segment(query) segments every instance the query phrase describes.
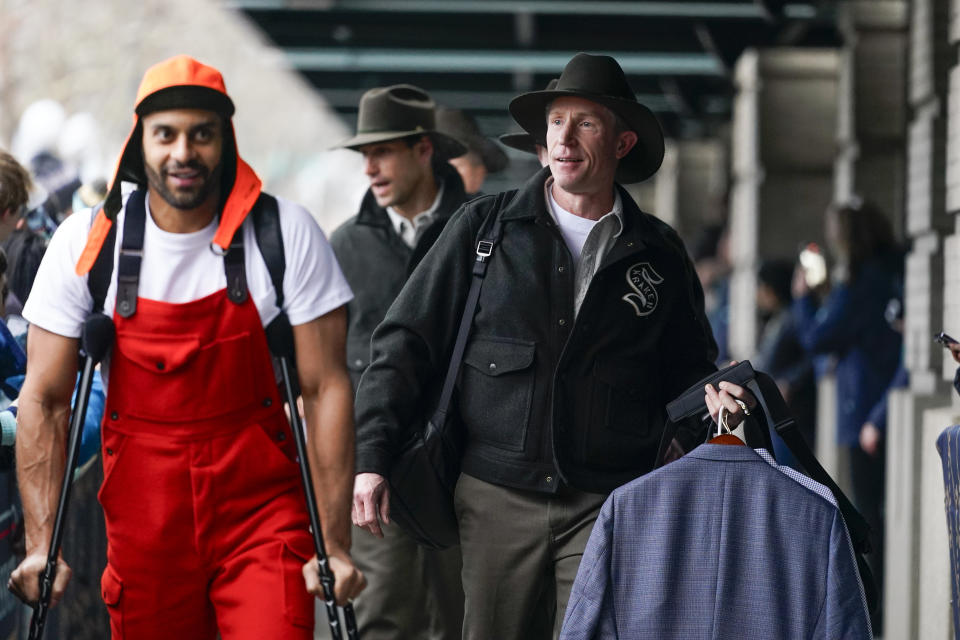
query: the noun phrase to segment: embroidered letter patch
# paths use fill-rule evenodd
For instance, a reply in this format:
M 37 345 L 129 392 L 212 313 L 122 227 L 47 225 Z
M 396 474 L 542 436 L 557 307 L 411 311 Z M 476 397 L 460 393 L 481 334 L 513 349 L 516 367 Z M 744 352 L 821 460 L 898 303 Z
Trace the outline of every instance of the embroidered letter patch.
M 656 308 L 658 304 L 658 293 L 654 285 L 663 283 L 663 279 L 648 262 L 634 264 L 627 269 L 626 276 L 627 281 L 633 291 L 624 295 L 622 299 L 631 305 L 639 317 L 650 315 Z

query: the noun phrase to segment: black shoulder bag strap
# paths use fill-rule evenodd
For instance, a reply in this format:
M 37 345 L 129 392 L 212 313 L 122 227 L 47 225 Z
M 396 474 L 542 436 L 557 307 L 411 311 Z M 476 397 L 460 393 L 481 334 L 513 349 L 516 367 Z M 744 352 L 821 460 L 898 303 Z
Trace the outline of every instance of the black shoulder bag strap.
M 461 365 L 478 303 L 481 289 L 491 257 L 502 235 L 502 224 L 500 213 L 505 193 L 499 193 L 496 197 L 494 204 L 481 229 L 476 249 L 476 256 L 472 271 L 472 278 L 457 335 L 438 403 L 431 422 L 434 426 L 447 424 L 446 418 Z
M 763 416 L 782 439 L 807 473 L 809 477 L 830 489 L 836 499 L 838 508 L 848 529 L 855 555 L 868 607 L 871 612 L 876 611 L 879 604 L 879 595 L 872 571 L 862 555 L 873 551 L 870 537 L 871 529 L 865 519 L 819 462 L 800 433 L 797 425 L 774 381 L 767 373 L 757 372 L 755 378 L 747 384 L 748 389 L 755 395 L 763 409 Z

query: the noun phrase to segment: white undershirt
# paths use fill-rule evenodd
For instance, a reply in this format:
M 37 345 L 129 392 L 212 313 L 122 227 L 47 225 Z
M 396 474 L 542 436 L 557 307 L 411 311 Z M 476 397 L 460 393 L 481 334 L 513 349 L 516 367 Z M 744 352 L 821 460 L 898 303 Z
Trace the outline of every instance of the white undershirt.
M 568 211 L 558 204 L 552 193 L 553 178 L 549 177 L 545 185 L 545 191 L 548 208 L 559 228 L 569 250 L 574 259 L 575 265 L 579 265 L 581 255 L 588 236 L 595 226 L 606 218 L 612 216 L 618 218 L 620 223 L 612 237 L 618 236 L 622 227 L 622 201 L 619 193 L 615 192 L 614 204 L 612 210 L 597 220 L 588 219 Z M 604 242 L 599 252 L 601 257 L 613 242 Z
M 553 178 L 546 180 L 545 189 L 549 209 L 574 260 L 575 271 L 574 292 L 574 313 L 578 314 L 590 284 L 600 267 L 603 258 L 612 246 L 623 229 L 623 210 L 621 195 L 616 191 L 612 210 L 594 221 L 574 214 L 562 208 L 555 199 L 552 192 Z

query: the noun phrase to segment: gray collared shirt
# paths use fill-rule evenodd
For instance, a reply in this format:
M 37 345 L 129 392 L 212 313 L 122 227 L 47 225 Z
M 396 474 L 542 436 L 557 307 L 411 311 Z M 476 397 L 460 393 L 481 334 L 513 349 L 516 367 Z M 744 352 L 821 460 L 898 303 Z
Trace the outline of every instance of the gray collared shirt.
M 392 207 L 386 207 L 388 216 L 394 229 L 408 247 L 413 248 L 423 231 L 432 221 L 442 199 L 444 188 L 441 184 L 433 202 L 427 210 L 417 214 L 412 220 L 405 217 Z
M 545 185 L 545 198 L 548 205 L 547 209 L 560 229 L 571 253 L 574 257 L 576 270 L 575 283 L 574 312 L 578 313 L 592 279 L 599 269 L 602 259 L 613 245 L 617 237 L 622 233 L 624 225 L 622 200 L 618 191 L 614 190 L 615 198 L 612 210 L 593 223 L 583 239 L 584 224 L 585 219 L 563 209 L 553 198 L 552 191 L 553 178 L 549 178 Z

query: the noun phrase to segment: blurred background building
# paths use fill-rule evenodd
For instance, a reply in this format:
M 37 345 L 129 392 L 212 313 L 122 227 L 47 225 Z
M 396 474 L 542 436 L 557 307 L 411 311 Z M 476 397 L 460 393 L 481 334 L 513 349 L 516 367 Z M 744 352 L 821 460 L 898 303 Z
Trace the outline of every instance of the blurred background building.
M 903 253 L 898 313 L 890 320 L 902 327 L 907 386 L 890 392 L 886 420 L 886 569 L 883 622 L 885 638 L 953 638 L 949 552 L 941 463 L 933 442 L 946 426 L 960 422 L 960 399 L 950 389 L 956 365 L 930 337 L 942 330 L 960 338 L 960 104 L 957 44 L 960 40 L 960 0 L 603 0 L 89 0 L 0 0 L 0 144 L 28 163 L 42 151 L 57 156 L 83 184 L 108 175 L 129 123 L 134 94 L 145 67 L 173 54 L 187 53 L 222 69 L 236 106 L 238 145 L 271 191 L 306 204 L 328 234 L 355 211 L 366 186 L 358 154 L 328 150 L 353 130 L 360 96 L 369 88 L 404 82 L 427 89 L 439 104 L 470 114 L 488 138 L 517 130 L 506 109 L 512 96 L 547 85 L 575 52 L 610 53 L 622 64 L 640 101 L 655 111 L 669 138 L 666 158 L 655 178 L 631 188 L 642 207 L 677 227 L 697 263 L 715 330 L 728 358 L 751 358 L 772 345 L 771 313 L 758 297 L 758 274 L 763 264 L 795 264 L 800 250 L 813 241 L 831 258 L 825 218 L 830 203 L 869 200 L 886 213 Z M 816 377 L 815 433 L 818 457 L 850 487 L 850 471 L 837 443 L 837 417 L 850 399 L 838 396 L 833 370 L 846 348 L 812 358 Z M 67 597 L 61 622 L 63 637 L 103 637 L 80 629 L 98 619 L 96 584 L 101 566 L 95 541 L 78 549 L 79 538 L 65 545 L 67 553 L 88 555 L 87 573 L 78 570 L 73 600 L 88 609 L 71 617 Z M 503 146 L 511 164 L 486 178 L 485 193 L 516 186 L 539 167 L 534 156 Z M 95 471 L 84 498 L 94 510 Z

